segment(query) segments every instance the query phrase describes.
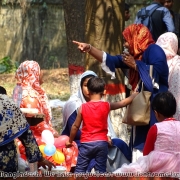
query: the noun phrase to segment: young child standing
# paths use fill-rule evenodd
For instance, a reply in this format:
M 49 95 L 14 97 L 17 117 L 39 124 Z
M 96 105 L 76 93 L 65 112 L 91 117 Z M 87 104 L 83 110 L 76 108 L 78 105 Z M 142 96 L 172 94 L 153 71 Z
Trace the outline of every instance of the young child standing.
M 88 89 L 86 93 L 89 95 L 90 101 L 81 105 L 78 112 L 76 119 L 72 127 L 69 140 L 66 144 L 67 148 L 71 146 L 75 136 L 82 122 L 81 140 L 80 138 L 81 144 L 79 148 L 79 152 L 78 157 L 75 173 L 85 173 L 89 163 L 94 157 L 96 161 L 95 169 L 97 172 L 102 173 L 106 172 L 106 164 L 108 151 L 107 124 L 107 118 L 110 110 L 114 110 L 125 106 L 131 103 L 134 98 L 138 93 L 134 93 L 129 97 L 119 102 L 111 103 L 105 102 L 101 100 L 105 92 L 105 82 L 101 78 L 93 77 L 88 80 L 87 86 L 87 90 Z
M 153 100 L 152 104 L 152 108 L 158 121 L 159 122 L 151 127 L 148 133 L 143 151 L 143 157 L 141 157 L 135 162 L 128 165 L 124 164 L 121 168 L 117 169 L 114 173 L 129 172 L 138 173 L 136 172 L 144 173 L 148 172 L 167 173 L 166 175 L 172 176 L 175 175 L 174 172 L 180 172 L 180 121 L 177 121 L 173 116 L 176 111 L 176 101 L 173 95 L 169 92 L 164 92 L 156 95 Z

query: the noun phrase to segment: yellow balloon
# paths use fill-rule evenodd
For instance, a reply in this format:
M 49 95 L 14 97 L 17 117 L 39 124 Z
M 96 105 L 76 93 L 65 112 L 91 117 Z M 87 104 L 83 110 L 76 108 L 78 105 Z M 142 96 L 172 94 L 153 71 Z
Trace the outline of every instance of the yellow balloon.
M 46 156 L 44 152 L 45 145 L 40 145 L 39 148 L 44 158 Z
M 55 154 L 52 156 L 53 160 L 57 163 L 60 164 L 64 162 L 65 161 L 65 157 L 63 153 L 57 150 L 56 150 Z

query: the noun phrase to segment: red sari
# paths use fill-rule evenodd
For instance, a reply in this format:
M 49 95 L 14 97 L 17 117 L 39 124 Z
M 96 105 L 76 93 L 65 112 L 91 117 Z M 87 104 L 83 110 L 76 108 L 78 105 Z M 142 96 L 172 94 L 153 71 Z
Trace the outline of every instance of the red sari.
M 53 134 L 57 136 L 59 134 L 53 128 L 51 122 L 52 115 L 51 114 L 51 110 L 49 105 L 47 96 L 44 90 L 40 85 L 40 69 L 39 64 L 35 61 L 31 61 L 27 60 L 20 64 L 15 77 L 17 81 L 21 83 L 22 89 L 23 89 L 22 100 L 20 107 L 23 108 L 34 108 L 38 109 L 39 113 L 44 114 L 45 116 L 44 121 L 40 123 L 35 126 L 30 126 L 31 131 L 32 130 L 33 134 L 35 137 L 38 144 L 39 145 L 45 144 L 45 143 L 41 141 L 41 134 L 43 130 L 50 130 Z M 73 144 L 74 146 L 68 149 L 64 148 L 58 149 L 62 151 L 65 156 L 65 161 L 63 164 L 67 169 L 67 171 L 70 171 L 71 167 L 76 165 L 78 152 L 78 148 L 75 142 Z M 26 158 L 25 149 L 23 145 L 18 140 L 18 144 L 21 155 L 24 159 Z M 52 158 L 53 157 L 45 157 L 57 165 L 58 164 L 54 162 Z

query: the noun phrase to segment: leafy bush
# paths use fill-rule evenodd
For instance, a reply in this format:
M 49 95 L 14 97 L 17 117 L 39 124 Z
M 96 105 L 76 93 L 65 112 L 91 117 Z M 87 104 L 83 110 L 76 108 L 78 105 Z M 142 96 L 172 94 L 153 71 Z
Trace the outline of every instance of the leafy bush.
M 18 67 L 19 64 L 17 62 L 13 62 L 10 57 L 5 57 L 1 59 L 0 60 L 0 74 L 4 73 L 8 73 L 15 72 Z

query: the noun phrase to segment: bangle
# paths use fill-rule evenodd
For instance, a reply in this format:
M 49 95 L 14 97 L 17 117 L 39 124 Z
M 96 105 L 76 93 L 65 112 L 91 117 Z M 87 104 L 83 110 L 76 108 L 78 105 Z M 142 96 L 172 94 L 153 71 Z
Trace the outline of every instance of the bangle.
M 88 53 L 90 52 L 92 47 L 90 43 L 89 46 L 89 50 L 85 52 L 89 52 Z

